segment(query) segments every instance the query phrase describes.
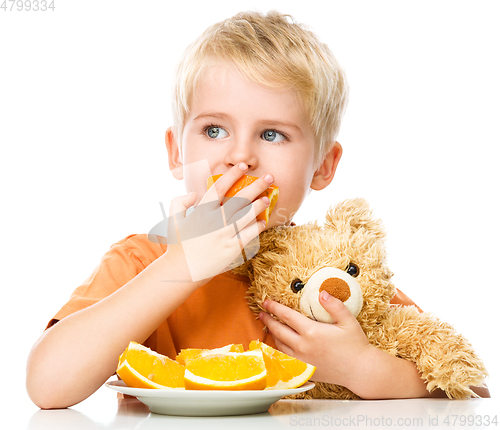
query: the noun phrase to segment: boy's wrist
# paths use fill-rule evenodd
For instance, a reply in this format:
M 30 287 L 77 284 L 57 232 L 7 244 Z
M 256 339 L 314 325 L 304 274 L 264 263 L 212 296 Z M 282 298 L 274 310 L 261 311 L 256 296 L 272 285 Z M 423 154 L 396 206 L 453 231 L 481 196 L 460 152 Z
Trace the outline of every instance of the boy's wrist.
M 213 278 L 209 278 L 193 281 L 187 260 L 183 250 L 182 245 L 178 244 L 176 245 L 169 245 L 167 251 L 160 257 L 164 262 L 164 272 L 167 277 L 163 280 L 167 283 L 172 283 L 172 282 L 185 284 L 194 290 L 204 285 Z
M 426 388 L 426 384 L 416 366 L 414 362 L 397 357 L 370 344 L 357 360 L 353 360 L 353 365 L 350 371 L 350 376 L 346 381 L 344 386 L 363 399 L 411 398 L 429 397 L 430 395 Z
M 394 396 L 387 396 L 386 386 L 391 380 L 400 371 L 396 368 L 397 362 L 400 359 L 370 344 L 369 343 L 356 359 L 351 360 L 351 367 L 344 386 L 360 397 L 366 399 L 380 399 Z
M 372 369 L 377 367 L 377 363 L 381 358 L 378 353 L 382 351 L 370 344 L 367 344 L 361 352 L 351 360 L 349 360 L 349 365 L 344 373 L 344 380 L 339 382 L 339 384 L 347 388 L 361 397 L 366 387 L 366 385 L 370 383 L 370 377 L 374 375 Z

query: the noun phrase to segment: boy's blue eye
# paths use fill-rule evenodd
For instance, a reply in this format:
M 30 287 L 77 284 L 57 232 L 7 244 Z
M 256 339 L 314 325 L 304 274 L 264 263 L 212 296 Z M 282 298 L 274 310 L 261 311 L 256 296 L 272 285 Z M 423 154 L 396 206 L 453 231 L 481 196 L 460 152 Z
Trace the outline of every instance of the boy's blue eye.
M 206 129 L 206 133 L 208 137 L 214 139 L 218 139 L 223 138 L 228 136 L 228 133 L 223 128 L 215 126 L 211 126 Z
M 262 138 L 267 141 L 277 143 L 285 140 L 285 136 L 284 136 L 280 133 L 274 130 L 267 130 L 262 134 Z

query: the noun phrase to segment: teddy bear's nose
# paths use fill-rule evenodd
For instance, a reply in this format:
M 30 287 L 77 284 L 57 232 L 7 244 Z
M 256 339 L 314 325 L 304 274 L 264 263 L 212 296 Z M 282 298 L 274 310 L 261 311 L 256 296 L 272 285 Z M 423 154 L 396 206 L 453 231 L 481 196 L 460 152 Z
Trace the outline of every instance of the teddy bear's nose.
M 336 277 L 332 277 L 327 279 L 323 281 L 319 290 L 320 294 L 324 290 L 331 295 L 344 302 L 350 298 L 351 294 L 350 287 L 345 281 L 341 279 Z

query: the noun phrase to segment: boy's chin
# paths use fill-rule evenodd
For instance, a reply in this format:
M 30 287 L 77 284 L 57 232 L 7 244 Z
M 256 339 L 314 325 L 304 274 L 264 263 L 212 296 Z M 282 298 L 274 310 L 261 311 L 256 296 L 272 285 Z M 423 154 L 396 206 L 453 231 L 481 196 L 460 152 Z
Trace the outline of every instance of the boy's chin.
M 265 227 L 263 231 L 265 231 L 271 228 L 279 226 L 285 226 L 287 227 L 296 225 L 291 219 L 284 222 L 282 221 L 276 220 L 271 217 L 269 221 Z

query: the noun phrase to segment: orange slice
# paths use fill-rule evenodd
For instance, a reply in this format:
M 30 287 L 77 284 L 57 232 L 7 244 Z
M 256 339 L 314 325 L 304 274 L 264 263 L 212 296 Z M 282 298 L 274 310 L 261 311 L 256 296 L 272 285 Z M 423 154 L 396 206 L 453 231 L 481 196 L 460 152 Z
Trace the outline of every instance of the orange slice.
M 187 361 L 196 358 L 201 355 L 205 355 L 213 353 L 223 352 L 244 352 L 243 344 L 231 344 L 220 348 L 209 350 L 211 349 L 198 349 L 192 348 L 182 349 L 176 357 L 176 361 L 181 365 L 185 365 Z
M 261 213 L 255 218 L 258 220 L 265 220 L 267 224 L 270 216 L 276 204 L 279 194 L 279 189 L 276 185 L 272 185 L 257 197 L 257 199 L 266 196 L 270 199 L 270 205 Z M 235 182 L 225 196 L 229 198 L 234 196 L 240 191 L 258 179 L 258 177 L 245 175 Z M 207 190 L 223 175 L 221 174 L 208 178 L 207 185 Z
M 177 362 L 142 345 L 131 341 L 125 351 L 121 354 L 116 372 L 121 379 L 130 387 L 139 388 L 152 388 L 157 389 L 180 388 L 184 388 L 184 375 L 185 367 Z
M 185 366 L 186 362 L 187 361 L 196 358 L 202 354 L 202 353 L 207 350 L 201 349 L 190 348 L 186 349 L 181 349 L 181 350 L 176 357 L 176 361 L 180 364 L 184 366 Z
M 267 374 L 262 352 L 261 350 L 254 350 L 241 353 L 231 352 L 208 354 L 203 354 L 193 359 L 187 361 L 184 379 L 186 389 L 197 390 L 260 390 L 266 388 L 266 380 Z
M 118 376 L 130 387 L 141 388 L 163 389 L 184 388 L 194 390 L 250 390 L 271 389 L 289 389 L 299 387 L 312 377 L 316 368 L 311 365 L 289 356 L 257 340 L 250 342 L 249 351 L 243 352 L 242 344 L 233 344 L 220 348 L 210 350 L 206 349 L 182 349 L 175 361 L 148 348 L 135 342 L 131 342 L 120 357 L 117 369 Z
M 257 340 L 253 340 L 249 346 L 249 350 L 261 350 L 262 352 L 268 375 L 266 389 L 290 389 L 298 387 L 302 385 L 312 377 L 316 369 L 315 367 L 311 365 L 289 356 Z

